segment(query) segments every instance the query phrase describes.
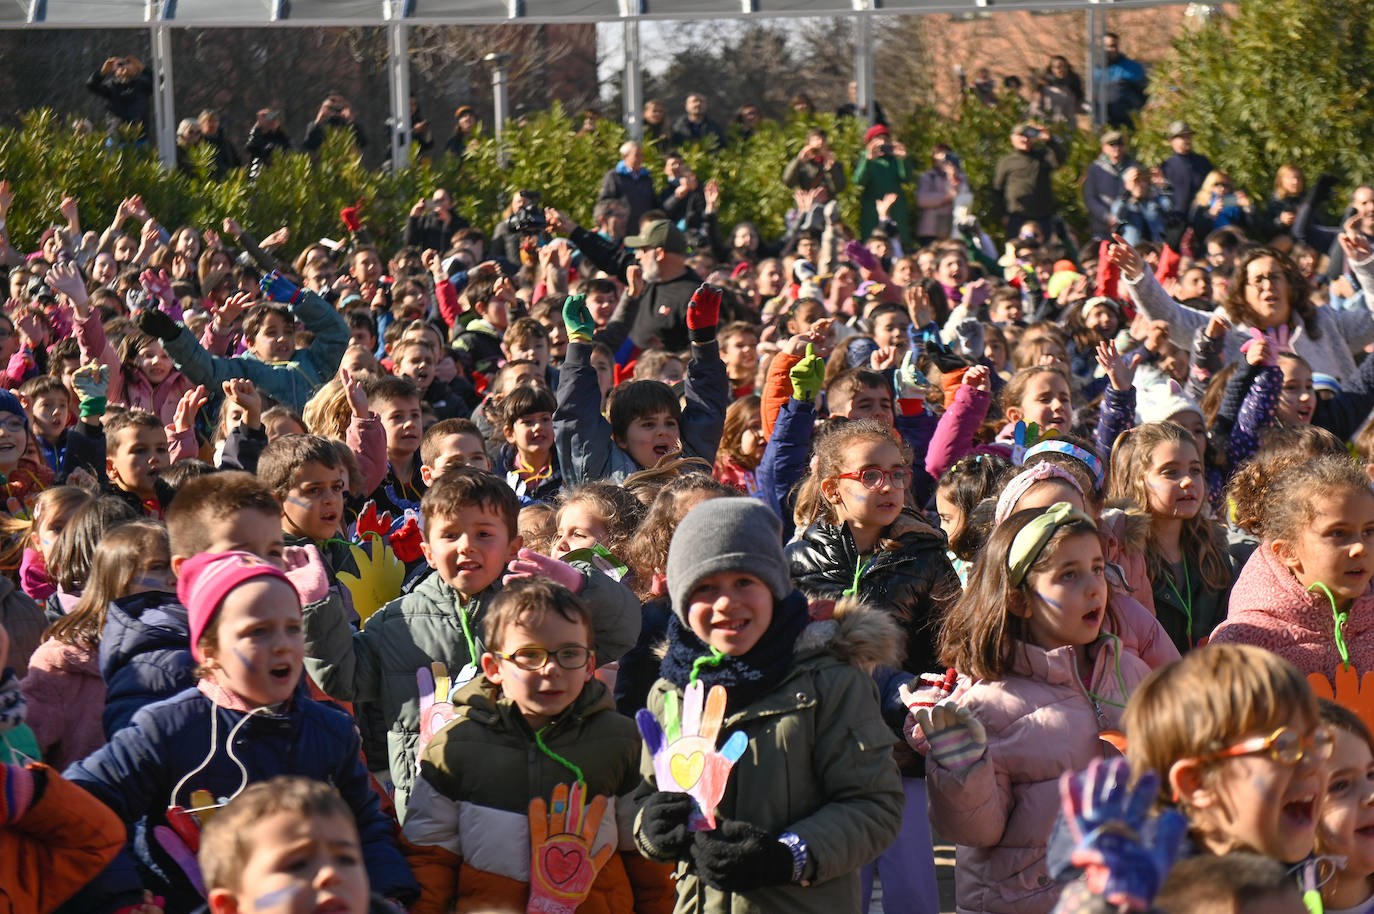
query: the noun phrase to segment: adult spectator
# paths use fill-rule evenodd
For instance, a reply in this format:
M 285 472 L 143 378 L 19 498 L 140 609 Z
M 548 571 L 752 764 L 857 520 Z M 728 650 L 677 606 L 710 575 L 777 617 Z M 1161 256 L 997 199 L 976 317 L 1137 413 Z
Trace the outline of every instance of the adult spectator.
M 992 200 L 995 212 L 1002 222 L 1008 238 L 1015 237 L 1024 223 L 1031 221 L 1039 222 L 1048 231 L 1056 223 L 1055 202 L 1051 179 L 1053 171 L 1064 162 L 1064 150 L 1057 140 L 1039 123 L 1022 123 L 1013 130 L 1010 140 L 1013 150 L 998 160 L 994 171 Z
M 825 198 L 816 202 L 823 202 L 827 199 L 834 199 L 848 185 L 845 173 L 834 152 L 829 146 L 826 132 L 819 127 L 808 130 L 805 144 L 796 157 L 789 161 L 782 174 L 782 181 L 786 186 L 805 191 L 824 190 Z
M 1101 136 L 1101 154 L 1087 167 L 1082 190 L 1084 202 L 1089 214 L 1089 227 L 1092 238 L 1100 240 L 1109 237 L 1114 224 L 1112 213 L 1113 205 L 1122 192 L 1124 171 L 1136 164 L 1127 151 L 1125 137 L 1120 131 L 1110 130 Z
M 1134 127 L 1133 115 L 1145 105 L 1148 96 L 1146 90 L 1148 81 L 1144 67 L 1138 62 L 1121 54 L 1119 37 L 1114 33 L 1107 33 L 1103 40 L 1103 49 L 1106 60 L 1105 74 L 1098 84 L 1105 83 L 1107 103 L 1107 121 L 1110 126 L 1129 129 Z
M 213 147 L 215 156 L 213 174 L 217 178 L 223 178 L 230 170 L 242 166 L 242 158 L 231 142 L 223 131 L 218 113 L 210 109 L 205 109 L 199 115 L 197 120 L 202 134 L 203 142 Z
M 702 225 L 706 207 L 705 195 L 697 176 L 687 165 L 680 154 L 671 151 L 664 156 L 664 168 L 665 188 L 659 205 L 668 218 L 681 228 L 690 232 L 699 229 Z
M 629 224 L 637 226 L 642 215 L 658 205 L 652 175 L 644 165 L 643 151 L 639 143 L 631 140 L 623 143 L 619 150 L 621 158 L 613 169 L 607 172 L 603 179 L 598 198 L 602 200 L 612 199 L 622 201 L 627 207 Z
M 725 144 L 725 134 L 718 124 L 707 117 L 707 100 L 703 94 L 694 92 L 686 97 L 684 105 L 685 113 L 672 123 L 672 141 L 676 146 L 691 142 L 701 142 L 713 137 L 720 146 Z
M 686 319 L 688 302 L 702 280 L 686 263 L 687 247 L 685 236 L 665 218 L 645 224 L 638 235 L 625 238 L 624 245 L 631 250 L 642 273 L 644 285 L 630 333 L 631 340 L 642 349 L 662 348 L 670 352 L 685 351 L 689 346 Z
M 284 128 L 282 114 L 278 109 L 262 109 L 257 112 L 255 122 L 249 133 L 245 146 L 245 150 L 250 159 L 249 166 L 250 174 L 255 178 L 270 161 L 278 150 L 291 150 L 291 142 Z
M 1122 190 L 1111 206 L 1110 217 L 1116 233 L 1121 235 L 1129 245 L 1137 245 L 1143 242 L 1161 242 L 1165 239 L 1168 215 L 1172 209 L 1165 178 L 1160 170 L 1148 171 L 1141 166 L 1133 164 L 1125 169 L 1122 176 Z
M 1243 190 L 1236 188 L 1228 174 L 1215 169 L 1205 177 L 1202 186 L 1193 199 L 1193 204 L 1189 213 L 1189 223 L 1196 237 L 1205 238 L 1215 229 L 1232 226 L 1248 234 L 1255 217 L 1254 208 L 1250 199 Z
M 836 116 L 858 118 L 866 121 L 869 120 L 866 108 L 858 104 L 858 81 L 850 81 L 847 86 L 848 102 L 838 107 L 836 111 Z M 888 126 L 888 122 L 880 105 L 874 98 L 872 124 Z
M 1063 55 L 1053 55 L 1043 73 L 1037 75 L 1034 90 L 1036 94 L 1032 106 L 1032 114 L 1053 122 L 1073 123 L 1082 107 L 1085 97 L 1082 79 Z
M 1161 169 L 1171 188 L 1171 197 L 1174 213 L 1186 214 L 1192 200 L 1200 189 L 1207 175 L 1214 169 L 1209 158 L 1193 150 L 1193 132 L 1187 123 L 1181 120 L 1170 123 L 1168 130 L 1169 140 L 1173 153 L 1161 164 Z
M 761 116 L 758 107 L 752 104 L 745 104 L 738 109 L 734 120 L 734 129 L 739 139 L 746 140 L 752 138 L 761 120 Z
M 853 181 L 861 190 L 860 237 L 866 239 L 881 224 L 877 205 L 883 198 L 895 193 L 896 197 L 888 212 L 888 217 L 897 223 L 904 249 L 910 243 L 909 213 L 904 185 L 910 184 L 915 177 L 903 143 L 893 142 L 887 126 L 876 124 L 865 133 L 865 151 L 854 172 Z
M 1293 233 L 1299 211 L 1303 205 L 1306 189 L 1305 175 L 1300 167 L 1290 162 L 1280 166 L 1276 173 L 1273 193 L 1268 203 L 1266 213 L 1266 227 L 1271 237 Z
M 445 149 L 448 154 L 460 157 L 465 154 L 466 145 L 477 127 L 477 115 L 471 106 L 464 105 L 459 107 L 455 111 L 455 125 L 454 132 L 445 144 Z
M 952 234 L 955 202 L 961 193 L 967 190 L 968 182 L 966 175 L 962 171 L 958 159 L 946 144 L 940 143 L 932 148 L 932 167 L 921 174 L 918 179 L 916 200 L 919 211 L 916 235 L 918 244 L 923 247 L 936 240 L 946 238 Z
M 136 56 L 109 57 L 99 70 L 92 74 L 86 84 L 88 90 L 106 100 L 108 116 L 112 127 L 128 124 L 137 126 L 140 139 L 150 135 L 150 109 L 153 86 L 152 76 Z
M 410 135 L 402 138 L 402 144 L 408 146 L 411 141 L 417 144 L 419 151 L 423 154 L 433 148 L 434 143 L 429 126 L 420 109 L 417 97 L 413 93 L 409 99 L 411 129 Z M 393 118 L 388 117 L 385 123 L 389 134 L 394 133 L 396 126 Z
M 197 119 L 185 118 L 179 122 L 176 133 L 176 156 L 178 169 L 188 175 L 195 176 L 196 170 L 191 151 L 201 144 L 203 140 L 203 135 Z
M 346 98 L 337 93 L 332 93 L 323 101 L 305 136 L 302 147 L 306 152 L 313 152 L 319 149 L 325 139 L 327 128 L 347 129 L 352 132 L 355 146 L 360 151 L 367 145 L 366 134 L 355 121 L 350 104 Z
M 1356 188 L 1352 196 L 1351 203 L 1346 212 L 1344 222 L 1350 232 L 1367 242 L 1374 241 L 1374 187 L 1363 185 Z M 1348 272 L 1345 253 L 1338 239 L 1331 244 L 1327 277 L 1334 281 Z
M 659 142 L 670 136 L 670 128 L 667 118 L 667 107 L 660 99 L 651 99 L 645 102 L 642 113 L 643 135 L 643 141 L 647 143 Z
M 445 189 L 439 188 L 428 198 L 421 198 L 410 211 L 405 226 L 404 243 L 422 250 L 431 249 L 442 253 L 449 249 L 452 237 L 458 230 L 468 227 L 469 223 L 466 219 L 454 212 L 451 197 Z

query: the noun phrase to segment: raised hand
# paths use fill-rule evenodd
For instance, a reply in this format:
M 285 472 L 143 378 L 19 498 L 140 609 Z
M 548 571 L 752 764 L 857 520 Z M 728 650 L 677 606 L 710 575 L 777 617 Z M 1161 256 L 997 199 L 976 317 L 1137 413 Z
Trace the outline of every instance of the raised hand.
M 1240 350 L 1244 355 L 1248 364 L 1252 366 L 1273 366 L 1277 364 L 1278 351 L 1276 341 L 1256 329 L 1252 328 L 1250 332 L 1252 338 L 1241 346 Z
M 527 914 L 572 914 L 589 893 L 596 875 L 616 851 L 615 841 L 595 849 L 595 841 L 607 808 L 607 798 L 598 796 L 585 803 L 583 782 L 578 781 L 570 788 L 565 784 L 556 785 L 549 803 L 538 795 L 530 801 L 528 815 L 531 841 L 530 888 Z
M 59 206 L 59 211 L 67 220 L 69 224 L 74 224 L 78 222 L 79 216 L 78 202 L 77 198 L 70 196 L 64 196 Z
M 74 262 L 66 261 L 54 265 L 47 273 L 45 279 L 49 286 L 66 296 L 77 307 L 87 304 L 88 298 L 84 281 L 79 270 Z
M 242 226 L 236 220 L 231 217 L 226 217 L 223 221 L 223 230 L 225 234 L 228 234 L 236 238 L 243 234 Z
M 1154 818 L 1149 815 L 1159 787 L 1159 776 L 1151 770 L 1143 773 L 1133 789 L 1127 789 L 1131 774 L 1125 760 L 1117 757 L 1108 762 L 1098 758 L 1082 773 L 1064 772 L 1059 783 L 1065 821 L 1076 842 L 1071 859 L 1073 864 L 1084 869 L 1089 890 L 1102 897 L 1110 904 L 1127 910 L 1146 911 L 1172 865 L 1187 829 L 1187 820 L 1175 810 L 1166 810 Z
M 204 384 L 198 386 L 186 391 L 179 401 L 175 411 L 172 426 L 175 433 L 183 433 L 193 429 L 196 415 L 201 408 L 209 401 Z
M 875 371 L 885 371 L 892 368 L 897 362 L 898 356 L 901 351 L 900 347 L 879 347 L 870 354 L 870 368 Z
M 636 721 L 652 757 L 657 785 L 662 791 L 686 791 L 696 802 L 700 816 L 693 816 L 688 830 L 697 831 L 715 828 L 715 809 L 723 795 L 730 770 L 748 746 L 748 737 L 742 732 L 733 733 L 718 752 L 715 744 L 724 718 L 727 698 L 725 688 L 716 684 L 706 696 L 701 682 L 689 683 L 684 692 L 680 719 L 675 691 L 666 695 L 664 714 L 666 727 L 662 727 L 650 711 L 642 709 L 636 714 Z
M 278 270 L 271 273 L 260 280 L 260 288 L 271 300 L 294 305 L 300 300 L 303 295 L 302 289 L 292 281 L 281 275 Z
M 289 227 L 283 226 L 266 236 L 260 243 L 260 247 L 267 249 L 279 247 L 287 243 L 289 239 L 290 235 Z
M 1129 281 L 1133 281 L 1140 277 L 1144 270 L 1144 262 L 1137 251 L 1119 235 L 1113 234 L 1112 243 L 1108 248 L 1107 255 L 1109 260 L 1120 269 L 1123 278 Z
M 793 399 L 813 404 L 824 384 L 825 361 L 816 353 L 814 343 L 806 342 L 806 355 L 788 370 L 793 390 Z
M 722 300 L 722 291 L 720 287 L 707 283 L 702 283 L 693 294 L 689 302 L 686 316 L 689 330 L 709 330 L 712 337 L 719 320 L 719 312 Z
M 283 549 L 283 571 L 297 592 L 302 605 L 306 606 L 320 602 L 328 596 L 330 585 L 329 576 L 322 557 L 314 544 L 307 544 L 303 546 L 288 546 Z
M 370 418 L 373 414 L 371 410 L 368 396 L 363 381 L 352 375 L 346 368 L 340 367 L 339 377 L 354 416 L 364 419 Z
M 243 423 L 251 428 L 258 428 L 261 424 L 262 398 L 252 381 L 245 379 L 230 379 L 222 382 L 222 391 L 227 401 L 237 404 L 244 413 Z
M 1205 335 L 1209 338 L 1215 340 L 1222 339 L 1231 328 L 1230 322 L 1222 315 L 1218 313 L 1214 313 L 1209 319 L 1204 331 Z
M 942 767 L 955 772 L 962 771 L 979 761 L 986 753 L 987 741 L 985 728 L 970 712 L 951 703 L 947 702 L 928 709 L 920 708 L 915 712 L 916 722 L 924 735 L 930 749 L 929 754 Z
M 151 269 L 146 269 L 139 276 L 141 286 L 149 295 L 154 297 L 170 308 L 176 301 L 170 278 L 165 270 L 155 271 Z
M 526 548 L 522 548 L 508 566 L 508 572 L 502 579 L 503 585 L 508 584 L 513 580 L 523 578 L 544 578 L 562 586 L 574 593 L 580 592 L 585 583 L 585 578 L 578 570 L 568 563 L 546 556 Z
M 1134 353 L 1125 357 L 1121 356 L 1114 341 L 1103 341 L 1098 344 L 1096 351 L 1096 360 L 1103 369 L 1113 389 L 1120 391 L 1128 390 L 1132 387 L 1137 367 L 1141 359 L 1140 353 Z
M 78 410 L 82 419 L 95 419 L 104 414 L 106 408 L 110 373 L 107 365 L 92 362 L 80 367 L 73 373 L 72 385 L 77 392 L 79 400 Z
M 988 366 L 979 364 L 972 367 L 963 375 L 961 383 L 976 390 L 991 392 L 991 370 Z
M 1359 221 L 1357 216 L 1345 224 L 1344 231 L 1337 237 L 1342 249 L 1349 261 L 1362 263 L 1374 255 L 1369 241 L 1359 229 L 1358 225 Z
M 570 341 L 592 342 L 595 324 L 586 303 L 586 296 L 582 294 L 569 296 L 565 301 L 563 307 L 563 319 Z
M 643 294 L 645 287 L 642 268 L 637 265 L 630 265 L 626 271 L 626 291 L 631 298 L 637 299 Z
M 254 297 L 248 292 L 237 292 L 229 297 L 220 305 L 212 307 L 215 329 L 221 333 L 228 333 L 232 328 L 234 323 L 245 310 L 253 305 Z

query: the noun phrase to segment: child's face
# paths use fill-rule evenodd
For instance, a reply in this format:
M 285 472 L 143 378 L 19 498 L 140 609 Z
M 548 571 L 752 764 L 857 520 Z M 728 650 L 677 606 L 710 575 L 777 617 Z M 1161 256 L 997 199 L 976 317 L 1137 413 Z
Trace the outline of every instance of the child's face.
M 50 441 L 57 439 L 65 428 L 70 414 L 70 403 L 67 393 L 63 390 L 44 393 L 35 399 L 29 406 L 29 412 L 32 429 L 37 436 Z
M 948 537 L 952 537 L 953 533 L 962 528 L 964 521 L 964 513 L 961 508 L 947 497 L 944 489 L 937 489 L 936 496 L 936 507 L 941 529 Z
M 546 338 L 536 335 L 522 344 L 507 347 L 507 357 L 512 360 L 528 360 L 535 363 L 535 367 L 540 374 L 544 373 L 548 365 L 549 353 L 549 343 Z
M 1084 319 L 1084 325 L 1087 329 L 1095 331 L 1104 339 L 1114 335 L 1117 329 L 1117 322 L 1115 316 L 1110 309 L 1099 305 L 1092 308 Z
M 551 412 L 536 412 L 519 417 L 505 432 L 506 441 L 513 445 L 521 455 L 547 455 L 553 448 L 553 418 Z
M 306 429 L 288 415 L 278 415 L 264 422 L 264 430 L 269 443 L 286 435 L 306 433 Z
M 1072 418 L 1071 393 L 1067 381 L 1058 372 L 1044 371 L 1036 374 L 1029 380 L 1021 398 L 1020 406 L 1008 409 L 1008 419 L 1012 421 L 1025 421 L 1028 425 L 1033 422 L 1042 428 L 1053 427 L 1063 433 L 1069 433 Z
M 761 416 L 757 411 L 751 414 L 748 424 L 741 434 L 740 445 L 740 453 L 747 457 L 752 457 L 756 455 L 761 455 L 766 445 L 766 441 L 763 436 Z
M 757 349 L 758 339 L 754 334 L 741 332 L 729 337 L 721 348 L 721 357 L 726 367 L 727 375 L 733 379 L 752 379 L 757 368 L 759 358 Z
M 614 364 L 612 359 L 603 353 L 597 352 L 590 357 L 590 364 L 596 373 L 601 396 L 604 400 L 606 395 L 614 385 Z
M 1328 783 L 1322 801 L 1316 836 L 1321 853 L 1346 857 L 1344 876 L 1365 878 L 1374 873 L 1374 753 L 1363 739 L 1348 730 L 1334 729 L 1334 750 L 1327 763 Z
M 208 519 L 204 523 L 207 528 L 208 540 L 204 551 L 211 553 L 238 551 L 248 552 L 279 568 L 284 568 L 283 551 L 282 516 L 253 509 L 245 509 L 230 513 L 226 516 Z M 178 572 L 182 562 L 192 556 L 173 556 L 173 570 Z
M 985 345 L 984 356 L 991 362 L 994 369 L 999 370 L 1005 367 L 1008 357 L 1006 345 L 1001 339 L 989 337 Z
M 165 544 L 154 548 L 141 558 L 125 595 L 149 592 L 176 592 L 176 579 L 171 569 L 170 556 Z
M 1202 799 L 1191 797 L 1191 819 L 1209 849 L 1220 854 L 1236 848 L 1251 849 L 1284 863 L 1297 863 L 1312 853 L 1317 825 L 1317 808 L 1326 788 L 1327 765 L 1310 742 L 1304 746 L 1303 758 L 1297 764 L 1284 764 L 1267 749 L 1219 761 L 1208 782 L 1213 785 Z M 1285 725 L 1310 741 L 1317 728 L 1301 711 L 1294 711 Z M 1230 745 L 1234 748 L 1251 739 L 1265 740 L 1273 731 L 1269 728 L 1244 734 Z
M 879 347 L 888 348 L 900 347 L 905 345 L 907 341 L 907 329 L 910 323 L 909 318 L 904 314 L 896 312 L 886 312 L 878 317 L 873 323 L 873 329 L 872 336 Z
M 480 436 L 468 433 L 459 433 L 445 436 L 439 440 L 439 453 L 433 466 L 422 465 L 421 474 L 426 486 L 430 485 L 446 471 L 454 467 L 467 466 L 488 471 L 492 468 Z
M 993 323 L 1004 324 L 1017 322 L 1024 319 L 1024 309 L 1020 298 L 1000 298 L 990 306 L 989 317 Z
M 816 253 L 816 243 L 814 239 L 804 236 L 796 243 L 796 253 L 798 258 L 805 261 L 812 261 Z
M 441 579 L 466 597 L 480 593 L 502 576 L 507 565 L 515 556 L 522 544 L 519 536 L 511 537 L 505 519 L 496 511 L 481 504 L 463 505 L 451 516 L 436 516 L 430 519 L 421 548 L 429 564 L 439 572 Z
M 1206 457 L 1207 432 L 1204 417 L 1191 409 L 1184 412 L 1176 413 L 1170 416 L 1168 420 L 1182 427 L 1190 433 L 1193 437 L 1197 452 L 1200 457 Z
M 869 489 L 857 478 L 831 478 L 822 486 L 827 495 L 838 499 L 837 512 L 842 520 L 856 526 L 869 529 L 882 528 L 894 522 L 902 510 L 906 486 L 898 487 L 889 476 L 882 480 L 878 489 Z M 874 468 L 888 472 L 908 469 L 899 448 L 891 442 L 878 440 L 859 440 L 849 445 L 841 465 L 841 475 L 858 474 L 865 470 Z
M 1289 358 L 1281 358 L 1278 363 L 1283 373 L 1283 384 L 1276 410 L 1276 417 L 1281 424 L 1287 427 L 1306 425 L 1311 423 L 1316 403 L 1316 399 L 1311 370 L 1302 362 Z
M 860 387 L 853 394 L 848 403 L 836 403 L 831 410 L 831 415 L 842 415 L 852 419 L 870 418 L 878 420 L 891 427 L 894 422 L 891 391 L 885 386 L 879 387 Z
M 396 364 L 396 375 L 408 378 L 414 382 L 416 387 L 422 392 L 428 389 L 435 377 L 435 360 L 431 352 L 427 347 L 411 345 L 407 348 Z
M 337 814 L 306 816 L 279 811 L 247 826 L 250 832 L 244 844 L 252 850 L 239 877 L 240 892 L 214 888 L 209 897 L 211 914 L 313 914 L 322 910 L 344 914 L 365 914 L 369 909 L 369 881 L 354 819 Z
M 774 604 L 772 593 L 760 578 L 742 571 L 724 571 L 703 578 L 690 594 L 686 615 L 689 627 L 708 646 L 732 656 L 744 655 L 755 646 L 772 623 Z
M 1357 492 L 1351 491 L 1313 495 L 1313 520 L 1302 527 L 1293 540 L 1275 540 L 1271 546 L 1279 558 L 1306 589 L 1320 582 L 1329 588 L 1339 603 L 1348 604 L 1368 589 L 1374 568 L 1374 493 L 1366 489 Z
M 1205 488 L 1204 473 L 1200 457 L 1193 442 L 1190 440 L 1182 444 L 1168 441 L 1155 445 L 1150 462 L 1143 481 L 1149 494 L 1148 510 L 1151 514 L 1163 518 L 1192 519 L 1201 510 Z
M 580 549 L 590 548 L 608 539 L 608 531 L 602 518 L 581 501 L 574 501 L 563 508 L 558 517 L 555 539 L 552 547 L 553 557 L 561 559 L 567 554 Z
M 611 318 L 618 303 L 616 295 L 612 292 L 595 292 L 586 296 L 586 305 L 590 313 L 595 325 L 599 329 L 604 328 Z
M 388 451 L 394 458 L 410 458 L 419 448 L 423 432 L 420 403 L 418 397 L 380 401 L 374 408 L 380 417 L 386 435 Z
M 623 437 L 616 440 L 616 444 L 625 450 L 640 467 L 650 468 L 655 466 L 661 458 L 674 453 L 680 449 L 680 436 L 678 420 L 666 409 L 655 413 L 643 415 L 631 421 Z
M 165 431 L 161 428 L 127 427 L 116 435 L 116 440 L 107 461 L 107 473 L 111 481 L 119 488 L 151 497 L 155 490 L 155 482 L 160 472 L 169 466 L 168 444 Z
M 59 537 L 68 524 L 75 509 L 61 510 L 54 508 L 49 508 L 41 514 L 35 527 L 32 542 L 34 548 L 41 553 L 46 563 Z
M 522 660 L 500 658 L 490 652 L 484 653 L 481 660 L 483 671 L 489 681 L 500 686 L 504 696 L 514 702 L 533 729 L 541 728 L 571 706 L 593 674 L 595 666 L 586 625 L 566 618 L 550 610 L 537 625 L 524 618 L 505 627 L 500 640 L 503 654 L 520 656 L 522 652 L 532 649 L 548 653 L 544 663 L 536 669 L 525 669 L 538 657 L 526 655 Z M 573 669 L 564 668 L 564 663 L 575 664 Z
M 254 706 L 275 705 L 290 698 L 299 681 L 304 659 L 304 640 L 299 599 L 292 585 L 280 579 L 262 576 L 250 579 L 232 589 L 222 602 L 215 618 L 217 646 L 205 652 L 218 681 Z
M 295 351 L 294 328 L 279 315 L 274 313 L 265 318 L 257 333 L 249 342 L 248 349 L 255 357 L 267 362 L 277 362 L 289 360 Z
M 1029 574 L 1028 641 L 1047 650 L 1068 646 L 1088 645 L 1097 638 L 1104 618 L 1108 596 L 1102 547 L 1097 535 L 1084 533 L 1069 536 L 1062 540 L 1047 569 Z
M 174 368 L 174 364 L 166 353 L 160 340 L 154 340 L 141 347 L 134 359 L 135 365 L 149 382 L 155 386 L 165 380 Z
M 313 460 L 301 465 L 294 475 L 293 483 L 282 500 L 282 530 L 318 541 L 329 539 L 338 533 L 346 489 L 345 470 L 341 467 L 330 468 Z

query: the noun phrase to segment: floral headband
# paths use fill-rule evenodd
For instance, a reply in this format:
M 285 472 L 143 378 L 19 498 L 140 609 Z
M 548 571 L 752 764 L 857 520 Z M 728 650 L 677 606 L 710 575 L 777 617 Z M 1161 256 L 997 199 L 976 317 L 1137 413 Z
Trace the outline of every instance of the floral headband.
M 1017 504 L 1030 488 L 1037 483 L 1052 478 L 1063 479 L 1082 495 L 1081 485 L 1073 475 L 1062 468 L 1049 463 L 1040 463 L 1019 473 L 1009 481 L 998 498 L 995 511 L 994 522 L 999 525 L 1015 512 Z
M 1039 442 L 1027 449 L 1024 456 L 1025 461 L 1037 454 L 1053 452 L 1067 455 L 1076 459 L 1085 464 L 1093 474 L 1099 490 L 1102 486 L 1105 478 L 1103 465 L 1100 459 L 1087 450 L 1065 441 L 1054 439 L 1047 439 Z

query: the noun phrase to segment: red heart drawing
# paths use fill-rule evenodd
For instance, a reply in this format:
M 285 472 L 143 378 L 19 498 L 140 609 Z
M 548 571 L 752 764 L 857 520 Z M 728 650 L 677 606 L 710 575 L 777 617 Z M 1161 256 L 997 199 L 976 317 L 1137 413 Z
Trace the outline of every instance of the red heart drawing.
M 559 847 L 555 846 L 546 848 L 544 856 L 544 867 L 555 885 L 561 885 L 574 877 L 581 868 L 584 860 L 584 855 L 582 849 L 574 847 L 565 851 Z

